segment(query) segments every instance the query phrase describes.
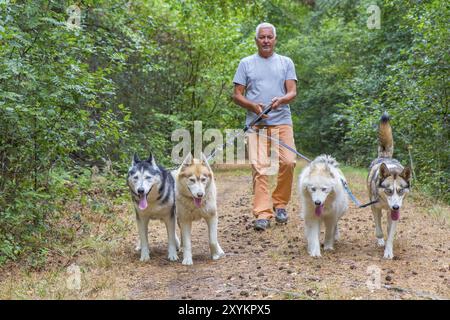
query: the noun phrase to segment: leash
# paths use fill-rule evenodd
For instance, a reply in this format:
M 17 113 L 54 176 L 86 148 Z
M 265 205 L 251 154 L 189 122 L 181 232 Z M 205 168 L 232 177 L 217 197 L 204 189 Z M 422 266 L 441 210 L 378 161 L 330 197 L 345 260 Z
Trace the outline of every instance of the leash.
M 280 145 L 284 147 L 290 151 L 296 154 L 302 158 L 309 162 L 311 162 L 311 160 L 297 151 L 280 140 L 260 133 L 255 131 L 252 127 L 258 122 L 261 120 L 263 115 L 267 115 L 271 110 L 272 108 L 272 104 L 270 104 L 259 114 L 258 114 L 256 118 L 252 120 L 249 124 L 244 127 L 243 131 L 246 132 L 250 129 L 250 132 L 253 132 L 259 135 L 264 136 L 274 141 Z
M 284 147 L 290 151 L 294 153 L 308 162 L 312 162 L 312 160 L 311 160 L 296 150 L 286 144 L 280 140 L 270 136 L 263 134 L 259 132 L 254 131 L 254 129 L 251 129 L 250 132 L 253 132 L 259 135 L 270 139 L 280 145 Z
M 251 127 L 261 120 L 263 115 L 267 115 L 271 110 L 272 108 L 272 104 L 270 104 L 259 114 L 247 125 L 243 128 L 244 133 L 248 131 Z
M 271 111 L 271 105 L 268 105 L 249 125 L 245 125 L 244 132 L 247 132 L 250 128 L 250 132 L 253 132 L 257 134 L 268 138 L 292 152 L 305 160 L 310 163 L 313 161 L 310 159 L 291 147 L 286 144 L 280 140 L 270 136 L 257 132 L 251 127 L 262 119 L 262 115 L 267 114 Z M 341 178 L 341 182 L 345 190 L 350 198 L 358 208 L 364 208 L 373 204 L 374 204 L 380 201 L 376 200 L 363 204 L 360 203 L 353 194 L 346 181 Z
M 271 111 L 272 107 L 272 103 L 268 105 L 267 105 L 262 112 L 255 117 L 250 123 L 243 128 L 243 132 L 240 132 L 233 136 L 220 147 L 219 148 L 215 148 L 211 154 L 206 158 L 208 162 L 216 156 L 217 151 L 222 150 L 231 142 L 234 142 L 234 139 L 239 135 L 243 133 L 245 134 L 249 129 L 262 119 L 263 115 L 266 115 Z
M 341 183 L 343 184 L 344 188 L 352 201 L 353 201 L 358 208 L 364 208 L 371 205 L 379 202 L 379 200 L 375 200 L 361 205 L 360 203 L 353 194 L 350 189 L 346 181 L 344 181 L 341 177 Z
M 264 136 L 279 144 L 300 157 L 310 163 L 313 161 L 296 150 L 286 144 L 280 140 L 255 131 L 252 127 L 262 119 L 263 115 L 267 115 L 272 109 L 272 104 L 270 104 L 247 125 L 243 128 L 243 132 L 240 132 L 232 137 L 219 148 L 215 148 L 212 153 L 208 156 L 207 161 L 209 162 L 216 154 L 218 150 L 222 150 L 232 141 L 240 134 L 245 133 L 248 131 L 253 132 L 259 135 Z M 373 204 L 379 202 L 379 200 L 375 200 L 362 205 L 356 198 L 351 191 L 346 181 L 341 178 L 341 182 L 345 190 L 351 199 L 355 204 L 359 208 L 364 208 Z
M 259 114 L 247 125 L 243 128 L 243 131 L 239 132 L 231 137 L 231 138 L 219 147 L 215 148 L 207 158 L 208 164 L 211 159 L 212 159 L 216 156 L 217 152 L 224 149 L 230 142 L 234 142 L 234 141 L 238 135 L 245 133 L 254 125 L 262 119 L 262 116 L 267 114 L 271 111 L 272 105 L 273 104 L 269 104 L 269 105 L 265 107 L 263 111 Z M 174 167 L 166 170 L 170 171 L 174 170 L 180 167 L 178 166 Z M 296 151 L 286 145 L 283 145 L 287 148 L 294 152 Z M 280 143 L 282 143 L 281 140 Z

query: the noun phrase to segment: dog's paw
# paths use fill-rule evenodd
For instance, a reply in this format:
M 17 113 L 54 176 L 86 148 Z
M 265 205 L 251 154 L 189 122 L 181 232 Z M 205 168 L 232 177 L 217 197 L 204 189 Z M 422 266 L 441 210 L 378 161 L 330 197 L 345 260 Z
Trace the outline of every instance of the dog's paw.
M 182 262 L 183 265 L 193 265 L 193 262 L 192 257 L 184 257 L 183 261 Z
M 172 253 L 168 255 L 168 260 L 171 261 L 177 261 L 178 259 L 178 255 L 176 253 Z
M 143 262 L 148 262 L 150 260 L 150 256 L 147 252 L 147 254 L 141 254 L 140 261 Z
M 320 250 L 309 250 L 308 252 L 311 257 L 321 257 Z
M 311 257 L 319 257 L 321 256 L 320 243 L 317 241 L 308 241 L 307 251 Z
M 334 249 L 333 245 L 324 245 L 324 250 L 327 251 L 334 251 Z
M 217 260 L 220 259 L 220 258 L 225 256 L 225 254 L 223 250 L 221 248 L 217 253 L 213 254 L 212 257 L 213 260 Z
M 320 258 L 321 256 L 321 254 L 319 253 L 310 253 L 310 256 L 316 258 Z
M 190 250 L 185 251 L 183 255 L 183 259 L 182 264 L 185 265 L 193 265 L 192 255 L 190 251 Z
M 387 259 L 393 259 L 394 255 L 392 249 L 386 248 L 384 252 L 384 258 Z
M 377 238 L 377 246 L 379 247 L 383 247 L 385 246 L 385 242 L 383 238 Z

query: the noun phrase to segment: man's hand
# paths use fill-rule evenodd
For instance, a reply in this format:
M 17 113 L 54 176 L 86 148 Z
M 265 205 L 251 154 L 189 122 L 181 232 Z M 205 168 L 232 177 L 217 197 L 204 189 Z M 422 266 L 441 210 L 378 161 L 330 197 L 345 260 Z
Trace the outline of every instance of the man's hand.
M 264 105 L 261 103 L 255 103 L 247 99 L 244 94 L 245 92 L 246 87 L 242 85 L 238 84 L 235 84 L 233 98 L 234 102 L 240 106 L 245 108 L 250 111 L 258 115 L 263 111 Z M 262 119 L 265 119 L 269 117 L 266 115 L 262 115 Z
M 253 106 L 252 111 L 256 114 L 258 115 L 264 111 L 264 105 L 261 103 L 254 103 Z M 267 114 L 265 114 L 260 118 L 265 119 L 269 117 Z
M 278 108 L 283 105 L 285 105 L 289 103 L 295 98 L 297 93 L 296 90 L 296 81 L 294 80 L 286 80 L 285 83 L 286 94 L 284 96 L 280 97 L 276 97 L 272 98 L 272 109 L 274 110 Z
M 272 109 L 274 110 L 281 106 L 281 105 L 285 104 L 283 98 L 281 97 L 275 97 L 273 98 L 272 99 Z
M 245 92 L 246 87 L 244 85 L 236 84 L 235 83 L 233 98 L 234 102 L 240 106 L 245 108 L 250 111 L 258 115 L 263 112 L 264 108 L 264 104 L 260 102 L 256 103 L 247 99 L 244 94 Z M 270 116 L 266 115 L 262 115 L 261 119 L 266 119 Z

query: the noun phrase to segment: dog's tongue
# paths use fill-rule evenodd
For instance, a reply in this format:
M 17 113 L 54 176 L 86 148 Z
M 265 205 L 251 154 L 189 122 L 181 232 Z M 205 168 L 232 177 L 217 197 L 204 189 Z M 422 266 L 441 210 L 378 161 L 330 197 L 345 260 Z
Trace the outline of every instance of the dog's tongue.
M 146 209 L 148 204 L 147 203 L 147 199 L 146 195 L 142 195 L 139 201 L 139 208 L 142 210 Z
M 398 210 L 391 210 L 391 219 L 395 221 L 399 219 L 400 215 L 400 211 Z
M 315 212 L 316 216 L 320 216 L 322 214 L 323 208 L 323 204 L 319 205 L 316 205 L 315 208 Z
M 201 198 L 197 198 L 193 197 L 194 203 L 197 208 L 200 208 L 201 206 L 202 200 Z

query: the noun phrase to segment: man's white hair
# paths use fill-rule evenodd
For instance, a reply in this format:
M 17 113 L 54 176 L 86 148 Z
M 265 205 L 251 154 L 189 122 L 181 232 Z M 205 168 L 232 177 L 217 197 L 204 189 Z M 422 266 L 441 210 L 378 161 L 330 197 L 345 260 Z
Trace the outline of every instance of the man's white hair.
M 275 39 L 276 37 L 276 30 L 275 26 L 269 23 L 265 22 L 260 24 L 256 27 L 256 36 L 255 36 L 257 39 L 259 32 L 259 30 L 262 28 L 270 28 L 268 27 L 272 28 Z

